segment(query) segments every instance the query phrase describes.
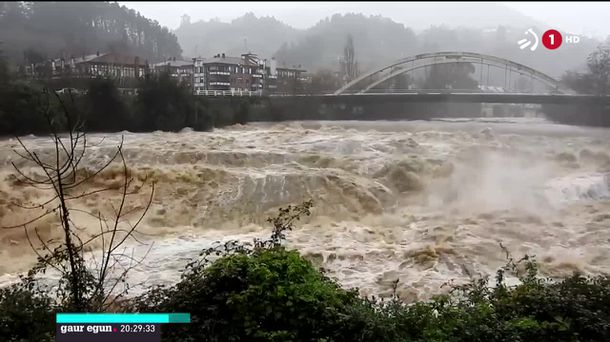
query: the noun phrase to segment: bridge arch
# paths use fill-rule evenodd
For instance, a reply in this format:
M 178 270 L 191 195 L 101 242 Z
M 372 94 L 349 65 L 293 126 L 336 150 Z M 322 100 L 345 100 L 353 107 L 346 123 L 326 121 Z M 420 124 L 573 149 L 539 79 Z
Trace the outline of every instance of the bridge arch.
M 478 64 L 482 66 L 487 65 L 489 74 L 489 67 L 493 67 L 505 69 L 505 75 L 510 72 L 528 76 L 544 84 L 553 90 L 554 93 L 573 93 L 570 89 L 563 87 L 560 82 L 544 73 L 522 64 L 506 59 L 490 55 L 470 52 L 438 52 L 434 53 L 427 53 L 409 57 L 399 60 L 381 68 L 374 70 L 363 75 L 350 82 L 335 92 L 334 95 L 359 93 L 360 94 L 368 92 L 376 86 L 381 84 L 398 76 L 423 68 L 434 65 L 462 63 Z

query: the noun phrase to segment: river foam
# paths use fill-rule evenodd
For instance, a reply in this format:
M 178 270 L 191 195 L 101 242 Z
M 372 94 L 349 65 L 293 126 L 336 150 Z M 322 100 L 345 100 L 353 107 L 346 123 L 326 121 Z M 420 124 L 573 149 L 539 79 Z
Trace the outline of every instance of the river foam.
M 610 130 L 555 125 L 542 121 L 483 122 L 466 119 L 439 122 L 302 122 L 240 125 L 208 132 L 153 133 L 139 134 L 124 132 L 124 153 L 132 176 L 157 182 L 152 205 L 140 228 L 145 243 L 155 242 L 145 262 L 130 275 L 134 283 L 158 284 L 175 282 L 186 262 L 215 241 L 260 237 L 270 234 L 264 219 L 274 214 L 279 207 L 314 199 L 313 215 L 288 234 L 288 246 L 295 247 L 347 287 L 359 287 L 363 294 L 388 295 L 393 281 L 400 278 L 399 292 L 408 300 L 422 299 L 445 290 L 440 286 L 452 278 L 459 281 L 491 273 L 505 262 L 500 242 L 517 256 L 527 253 L 536 255 L 545 274 L 560 277 L 575 271 L 597 274 L 610 272 L 610 186 Z M 14 225 L 35 214 L 13 204 L 34 204 L 48 193 L 24 186 L 14 179 L 11 161 L 29 172 L 34 172 L 11 151 L 19 146 L 15 140 L 0 141 L 0 226 Z M 9 281 L 33 264 L 34 254 L 30 253 L 23 229 L 0 231 L 2 280 Z M 121 136 L 113 133 L 89 151 L 85 167 L 92 171 L 107 161 Z M 103 193 L 76 204 L 84 210 L 111 211 L 110 203 L 119 199 L 117 194 Z M 96 185 L 120 187 L 121 165 L 114 164 L 96 178 Z M 48 139 L 29 136 L 23 141 L 44 158 L 53 158 Z M 56 219 L 50 217 L 36 224 L 39 231 L 47 239 L 60 237 Z M 93 219 L 75 213 L 74 218 L 83 229 L 83 234 L 94 234 L 99 227 Z M 146 202 L 145 190 L 130 203 L 133 209 Z M 91 141 L 101 141 L 102 135 L 89 135 Z M 133 243 L 138 253 L 148 249 Z

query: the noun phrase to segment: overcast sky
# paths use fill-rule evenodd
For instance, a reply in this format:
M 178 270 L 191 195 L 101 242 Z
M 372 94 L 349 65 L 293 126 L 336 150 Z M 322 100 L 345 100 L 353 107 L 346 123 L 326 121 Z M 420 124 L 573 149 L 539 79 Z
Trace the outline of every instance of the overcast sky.
M 483 18 L 477 16 L 477 9 L 491 9 L 498 17 L 497 21 L 504 19 L 500 5 L 505 5 L 511 9 L 522 13 L 553 28 L 574 33 L 605 37 L 610 34 L 610 2 L 509 2 L 465 3 L 397 2 L 386 3 L 372 2 L 166 2 L 118 2 L 138 11 L 145 16 L 157 20 L 162 25 L 174 29 L 179 25 L 181 15 L 186 14 L 191 15 L 191 21 L 217 19 L 227 22 L 248 12 L 252 12 L 258 16 L 272 16 L 296 28 L 306 28 L 335 13 L 358 12 L 368 15 L 383 15 L 417 30 L 423 29 L 431 25 L 446 24 L 450 26 L 473 24 L 489 25 Z M 438 8 L 438 16 L 426 15 L 417 15 L 413 13 L 433 13 Z M 487 18 L 493 22 L 496 18 Z

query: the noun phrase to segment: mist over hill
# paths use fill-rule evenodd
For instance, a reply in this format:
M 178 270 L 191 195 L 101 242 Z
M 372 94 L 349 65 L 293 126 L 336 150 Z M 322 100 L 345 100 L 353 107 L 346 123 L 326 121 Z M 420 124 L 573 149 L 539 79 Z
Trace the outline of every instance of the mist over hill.
M 356 56 L 361 72 L 382 66 L 392 61 L 419 53 L 441 51 L 465 51 L 485 53 L 513 60 L 530 66 L 557 78 L 568 69 L 581 68 L 587 55 L 599 44 L 595 40 L 583 37 L 578 45 L 565 45 L 560 50 L 548 51 L 541 46 L 535 52 L 519 49 L 516 42 L 523 37 L 525 31 L 532 26 L 540 35 L 547 27 L 513 10 L 507 11 L 507 19 L 499 22 L 511 22 L 515 25 L 493 25 L 489 18 L 497 17 L 498 6 L 482 6 L 493 10 L 489 16 L 481 14 L 483 10 L 479 8 L 478 13 L 486 20 L 474 21 L 470 27 L 463 26 L 431 25 L 423 30 L 414 30 L 409 26 L 379 15 L 369 16 L 357 13 L 337 14 L 324 18 L 308 29 L 296 29 L 272 17 L 257 17 L 251 12 L 226 24 L 217 20 L 191 22 L 184 22 L 175 32 L 186 56 L 210 56 L 222 52 L 233 55 L 251 51 L 265 58 L 275 56 L 282 66 L 301 65 L 311 71 L 325 69 L 338 70 L 348 34 L 353 36 Z M 472 12 L 454 9 L 455 16 Z M 441 12 L 448 11 L 452 6 L 442 7 Z
M 228 22 L 218 20 L 194 21 L 184 17 L 180 26 L 173 32 L 135 11 L 115 3 L 19 2 L 0 2 L 0 51 L 14 64 L 39 61 L 47 58 L 94 53 L 98 51 L 118 51 L 140 55 L 153 61 L 182 55 L 186 59 L 197 56 L 208 57 L 218 53 L 237 55 L 250 51 L 264 58 L 275 56 L 282 66 L 300 65 L 311 71 L 323 69 L 338 70 L 348 35 L 353 35 L 355 56 L 361 72 L 382 66 L 392 61 L 419 53 L 441 51 L 467 51 L 491 54 L 525 64 L 557 78 L 567 70 L 582 68 L 587 55 L 599 44 L 595 40 L 583 37 L 579 45 L 563 45 L 559 50 L 549 51 L 540 46 L 536 52 L 519 49 L 516 42 L 523 37 L 526 29 L 532 27 L 541 35 L 548 26 L 501 4 L 461 4 L 385 3 L 381 6 L 373 3 L 320 4 L 290 15 L 290 22 L 297 25 L 300 18 L 321 18 L 316 24 L 307 28 L 296 28 L 271 16 L 249 13 Z M 364 15 L 360 12 L 375 12 L 381 15 Z
M 248 13 L 227 23 L 214 20 L 193 22 L 183 21 L 181 25 L 175 32 L 186 56 L 193 57 L 200 56 L 207 57 L 219 52 L 223 52 L 233 56 L 243 53 L 249 50 L 262 56 L 267 57 L 274 55 L 283 42 L 297 40 L 303 33 L 271 17 L 263 17 L 257 18 L 253 13 Z
M 377 15 L 390 18 L 394 21 L 409 27 L 417 32 L 428 28 L 433 25 L 443 25 L 454 28 L 459 27 L 466 27 L 482 29 L 498 27 L 498 25 L 518 27 L 524 26 L 528 27 L 537 25 L 544 26 L 542 22 L 536 20 L 528 15 L 501 4 L 487 3 L 470 3 L 394 2 L 349 2 L 333 3 L 329 2 L 290 11 L 282 16 L 283 21 L 297 28 L 306 29 L 314 25 L 318 21 L 335 14 L 358 13 Z

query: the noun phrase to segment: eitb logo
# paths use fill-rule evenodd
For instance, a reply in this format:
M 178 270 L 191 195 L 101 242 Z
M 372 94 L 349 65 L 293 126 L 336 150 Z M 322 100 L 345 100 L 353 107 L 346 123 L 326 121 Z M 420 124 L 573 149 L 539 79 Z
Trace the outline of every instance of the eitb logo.
M 537 48 L 539 43 L 539 38 L 537 34 L 530 28 L 525 32 L 526 36 L 530 35 L 533 39 L 527 38 L 522 39 L 517 42 L 519 46 L 520 49 L 523 50 L 531 45 L 530 50 L 534 52 Z
M 562 35 L 559 31 L 552 29 L 545 31 L 541 39 L 531 27 L 525 32 L 526 38 L 521 39 L 517 43 L 522 51 L 523 50 L 530 46 L 530 51 L 535 51 L 537 48 L 540 40 L 542 41 L 542 43 L 547 49 L 552 50 L 558 49 L 564 42 L 567 44 L 576 44 L 580 42 L 580 37 L 576 35 L 569 34 L 564 37 Z

